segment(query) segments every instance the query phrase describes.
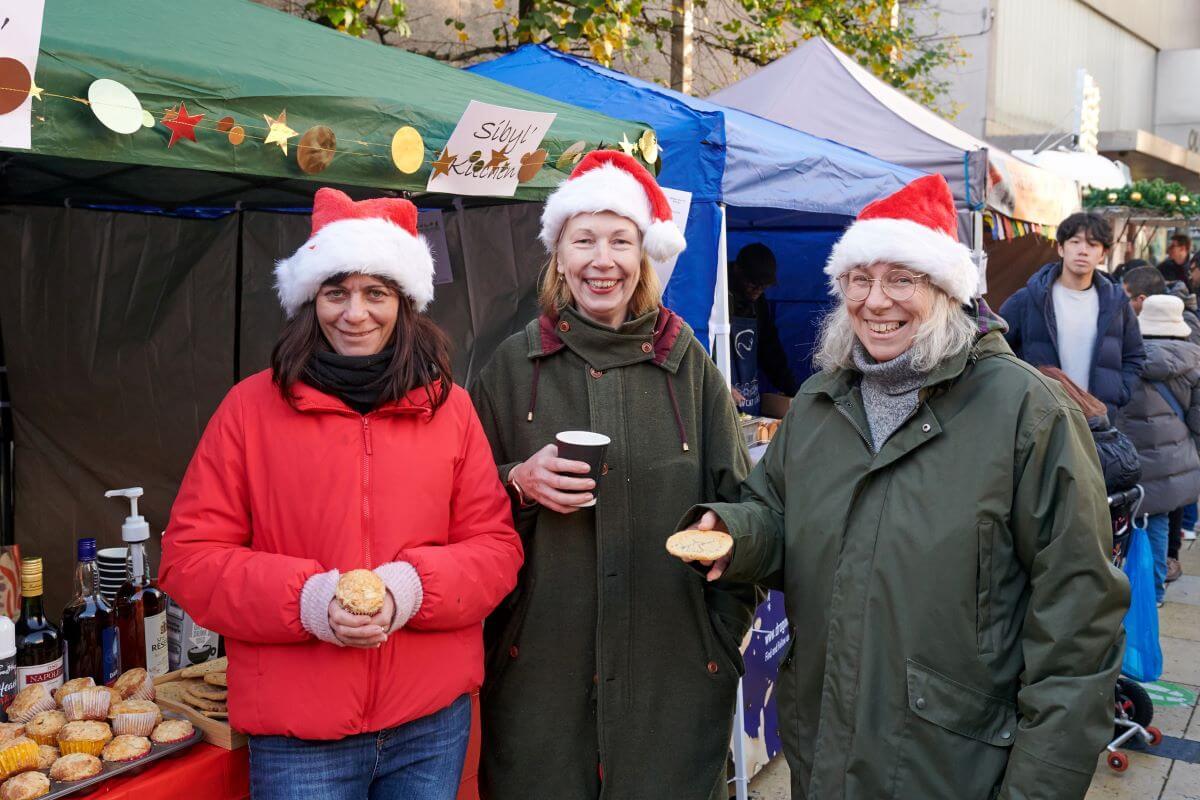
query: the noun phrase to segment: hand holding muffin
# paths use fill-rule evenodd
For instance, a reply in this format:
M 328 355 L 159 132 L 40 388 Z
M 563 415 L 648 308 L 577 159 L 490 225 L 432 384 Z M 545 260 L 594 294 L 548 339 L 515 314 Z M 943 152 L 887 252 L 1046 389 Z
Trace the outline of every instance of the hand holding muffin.
M 334 597 L 328 605 L 328 620 L 332 632 L 339 642 L 351 647 L 371 648 L 380 646 L 386 641 L 395 613 L 395 604 L 391 594 L 380 577 L 370 570 L 355 570 L 342 574 L 337 584 Z

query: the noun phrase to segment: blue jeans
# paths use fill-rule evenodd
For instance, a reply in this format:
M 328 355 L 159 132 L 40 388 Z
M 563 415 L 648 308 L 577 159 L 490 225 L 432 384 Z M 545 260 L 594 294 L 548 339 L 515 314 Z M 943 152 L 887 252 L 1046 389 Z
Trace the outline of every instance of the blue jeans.
M 285 736 L 251 736 L 249 742 L 251 797 L 255 800 L 454 800 L 458 791 L 470 733 L 471 707 L 469 695 L 463 695 L 444 709 L 408 723 L 374 733 L 354 735 L 338 740 L 307 740 Z
M 1148 516 L 1147 531 L 1154 559 L 1154 570 L 1156 601 L 1163 601 L 1165 594 L 1165 580 L 1167 569 L 1167 557 L 1169 537 L 1169 514 L 1157 514 Z
M 1182 522 L 1183 529 L 1194 530 L 1198 521 L 1200 521 L 1200 514 L 1198 514 L 1198 504 L 1194 502 L 1184 507 Z

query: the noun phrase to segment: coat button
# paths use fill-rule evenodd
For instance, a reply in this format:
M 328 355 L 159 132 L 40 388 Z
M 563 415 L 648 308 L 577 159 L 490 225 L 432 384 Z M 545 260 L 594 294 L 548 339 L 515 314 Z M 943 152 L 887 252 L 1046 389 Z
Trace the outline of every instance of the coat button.
M 1001 734 L 1001 739 L 1006 740 L 1010 739 L 1011 737 L 1011 732 L 1006 731 L 1002 733 Z
M 922 425 L 922 431 L 927 433 L 931 431 L 931 425 L 927 423 Z
M 568 332 L 570 329 L 570 324 L 564 320 L 559 323 L 558 327 L 560 331 L 564 332 Z
M 707 669 L 710 674 L 716 674 L 719 670 L 719 668 L 715 661 L 710 661 L 707 665 Z
M 589 368 L 590 375 L 595 379 L 599 379 L 604 375 L 603 371 L 596 370 L 595 368 Z
M 924 698 L 917 698 L 915 702 L 915 706 L 918 710 L 922 710 L 926 708 L 926 702 Z
M 592 679 L 593 683 L 593 685 L 598 685 L 599 681 L 598 674 L 594 674 Z
M 608 474 L 609 470 L 609 467 L 607 463 L 603 463 L 601 466 L 600 474 L 603 476 Z
M 518 657 L 519 653 L 519 649 L 516 645 L 512 645 L 509 649 L 509 656 L 514 659 Z
M 652 352 L 653 348 L 652 344 L 649 342 L 642 342 L 641 349 L 644 353 L 648 354 Z

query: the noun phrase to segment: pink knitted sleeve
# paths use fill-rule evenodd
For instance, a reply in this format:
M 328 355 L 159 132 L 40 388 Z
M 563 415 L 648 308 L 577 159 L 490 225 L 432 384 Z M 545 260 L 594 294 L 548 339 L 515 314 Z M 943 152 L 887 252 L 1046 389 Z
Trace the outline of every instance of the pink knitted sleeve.
M 319 640 L 340 646 L 345 646 L 334 636 L 328 618 L 328 607 L 335 594 L 340 575 L 339 570 L 335 569 L 327 572 L 316 574 L 307 579 L 302 588 L 300 600 L 301 623 L 308 632 Z
M 388 562 L 375 568 L 374 572 L 378 575 L 392 595 L 396 611 L 388 634 L 402 627 L 420 610 L 423 599 L 423 587 L 418 573 L 410 563 L 404 561 Z

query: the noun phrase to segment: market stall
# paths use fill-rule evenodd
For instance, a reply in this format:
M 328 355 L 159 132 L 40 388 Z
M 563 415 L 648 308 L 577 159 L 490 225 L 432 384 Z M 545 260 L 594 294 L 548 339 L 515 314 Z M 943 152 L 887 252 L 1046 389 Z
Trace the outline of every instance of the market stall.
M 453 338 L 455 378 L 465 382 L 498 343 L 535 313 L 534 289 L 543 258 L 537 237 L 542 199 L 587 151 L 650 135 L 648 127 L 558 103 L 397 50 L 358 40 L 243 0 L 174 4 L 120 0 L 103 4 L 69 0 L 31 2 L 12 9 L 5 33 L 25 37 L 0 63 L 0 101 L 0 243 L 9 256 L 0 265 L 0 324 L 7 389 L 1 432 L 14 458 L 0 462 L 5 510 L 16 509 L 2 541 L 44 558 L 46 612 L 55 619 L 70 597 L 77 538 L 96 535 L 101 546 L 119 544 L 123 511 L 104 497 L 105 490 L 138 482 L 146 489 L 141 508 L 156 535 L 165 525 L 180 479 L 209 416 L 232 383 L 264 367 L 282 318 L 272 284 L 273 261 L 308 238 L 311 195 L 321 185 L 335 185 L 354 196 L 415 195 L 438 262 L 437 299 L 429 312 Z M 504 116 L 481 123 L 498 138 L 478 153 L 458 149 L 454 139 L 481 102 Z M 489 178 L 509 186 L 469 195 L 449 187 Z M 535 140 L 529 152 L 510 147 L 522 132 Z M 0 582 L 11 587 L 16 577 L 0 563 Z

